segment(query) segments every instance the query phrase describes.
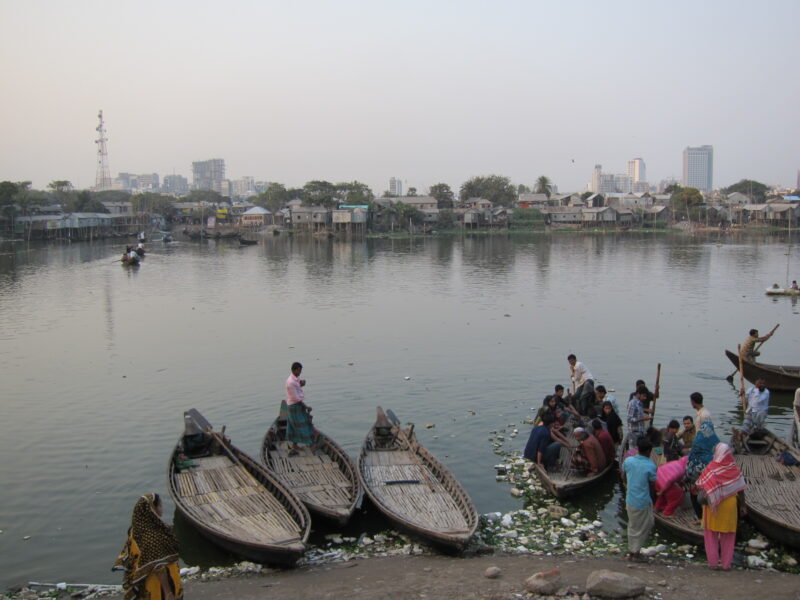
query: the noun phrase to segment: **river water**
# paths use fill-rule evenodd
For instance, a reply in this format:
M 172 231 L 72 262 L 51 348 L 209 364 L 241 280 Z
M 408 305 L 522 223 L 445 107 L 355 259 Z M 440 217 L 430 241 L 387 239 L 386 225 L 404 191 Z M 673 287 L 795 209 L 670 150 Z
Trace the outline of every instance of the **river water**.
M 228 242 L 180 243 L 153 247 L 138 271 L 113 262 L 123 251 L 120 243 L 0 246 L 0 453 L 0 589 L 31 580 L 119 583 L 109 569 L 123 543 L 132 507 L 139 494 L 154 490 L 167 495 L 165 476 L 167 457 L 182 429 L 182 411 L 195 407 L 242 448 L 256 455 L 263 433 L 276 414 L 291 362 L 303 362 L 308 403 L 314 407 L 315 423 L 355 457 L 378 404 L 415 423 L 419 437 L 462 481 L 481 513 L 521 507 L 504 483 L 495 483 L 489 432 L 523 420 L 556 383 L 569 384 L 566 355 L 572 352 L 590 368 L 598 382 L 616 390 L 622 406 L 638 377 L 654 383 L 657 362 L 663 365 L 657 426 L 691 413 L 688 394 L 699 390 L 722 429 L 739 420 L 737 393 L 724 378 L 733 370 L 722 351 L 743 341 L 752 326 L 765 332 L 778 322 L 782 327 L 762 349 L 764 362 L 797 364 L 800 345 L 800 307 L 789 298 L 766 298 L 763 290 L 774 282 L 785 283 L 787 263 L 800 266 L 799 254 L 785 234 L 733 237 L 627 233 L 451 237 L 344 242 L 276 235 L 245 249 Z M 618 485 L 611 483 L 582 501 L 612 528 L 620 526 Z M 784 435 L 790 428 L 790 396 L 773 395 L 769 425 Z M 213 550 L 184 527 L 178 530 L 189 557 L 213 556 Z M 530 427 L 519 425 L 520 435 L 506 447 L 522 450 Z

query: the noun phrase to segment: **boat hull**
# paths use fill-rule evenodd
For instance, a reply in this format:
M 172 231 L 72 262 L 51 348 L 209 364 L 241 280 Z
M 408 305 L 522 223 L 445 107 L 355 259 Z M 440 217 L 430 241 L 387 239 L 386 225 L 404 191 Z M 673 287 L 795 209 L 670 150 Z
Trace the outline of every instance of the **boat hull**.
M 795 366 L 775 365 L 742 360 L 743 377 L 753 384 L 757 379 L 763 378 L 768 389 L 776 391 L 793 391 L 800 387 L 800 367 Z M 726 349 L 726 355 L 736 368 L 739 369 L 739 358 L 737 354 Z

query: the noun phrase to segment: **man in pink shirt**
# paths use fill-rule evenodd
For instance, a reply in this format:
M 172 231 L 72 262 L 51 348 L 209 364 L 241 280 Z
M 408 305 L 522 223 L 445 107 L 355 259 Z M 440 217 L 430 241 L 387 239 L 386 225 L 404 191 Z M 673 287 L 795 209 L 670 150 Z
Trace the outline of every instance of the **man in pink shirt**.
M 288 415 L 287 420 L 286 440 L 292 442 L 292 448 L 290 452 L 290 456 L 297 454 L 301 444 L 307 445 L 313 448 L 314 444 L 314 431 L 310 416 L 311 408 L 304 403 L 304 392 L 305 380 L 299 378 L 302 371 L 302 366 L 298 361 L 291 365 L 291 373 L 286 382 L 286 388 L 287 396 L 285 401 Z

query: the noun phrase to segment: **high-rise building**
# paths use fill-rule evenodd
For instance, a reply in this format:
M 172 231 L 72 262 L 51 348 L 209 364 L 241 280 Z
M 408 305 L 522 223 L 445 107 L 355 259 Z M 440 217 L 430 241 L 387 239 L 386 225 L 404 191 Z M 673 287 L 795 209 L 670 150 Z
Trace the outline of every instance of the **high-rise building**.
M 631 178 L 633 183 L 643 182 L 647 181 L 646 174 L 646 168 L 644 160 L 641 158 L 635 158 L 628 161 L 627 175 Z
M 401 178 L 392 177 L 389 181 L 389 194 L 398 197 L 403 195 L 403 186 Z
M 199 190 L 212 190 L 222 194 L 223 182 L 225 179 L 225 166 L 224 159 L 210 159 L 210 160 L 194 162 L 192 164 L 193 180 L 192 189 Z
M 172 174 L 174 175 L 165 175 L 163 179 L 163 192 L 169 194 L 176 196 L 180 196 L 188 194 L 189 190 L 188 179 L 180 175 Z
M 256 194 L 254 177 L 250 176 L 245 176 L 240 179 L 231 181 L 231 192 L 234 197 L 244 198 L 252 196 Z
M 601 185 L 600 180 L 602 176 L 602 165 L 596 164 L 593 170 L 592 175 L 592 179 L 590 191 L 596 193 L 600 193 L 600 187 Z
M 709 145 L 705 145 L 697 147 L 687 147 L 683 153 L 683 186 L 696 188 L 701 191 L 708 192 L 713 189 L 713 147 Z
M 615 191 L 621 193 L 629 193 L 632 191 L 633 181 L 630 175 L 624 174 L 617 174 L 613 176 L 613 178 Z

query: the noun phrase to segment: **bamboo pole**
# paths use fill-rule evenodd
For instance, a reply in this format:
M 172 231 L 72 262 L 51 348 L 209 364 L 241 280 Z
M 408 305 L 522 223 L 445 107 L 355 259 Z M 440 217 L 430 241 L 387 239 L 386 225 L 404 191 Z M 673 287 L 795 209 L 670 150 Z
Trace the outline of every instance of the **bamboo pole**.
M 746 412 L 746 396 L 744 387 L 743 364 L 743 360 L 741 352 L 741 343 L 737 347 L 739 358 L 740 391 L 742 403 L 742 407 L 743 413 Z
M 651 413 L 651 425 L 653 424 L 654 420 L 656 405 L 658 399 L 660 395 L 660 383 L 661 367 L 661 363 L 658 363 L 657 368 L 657 374 L 655 382 L 654 392 L 653 397 L 653 403 Z

